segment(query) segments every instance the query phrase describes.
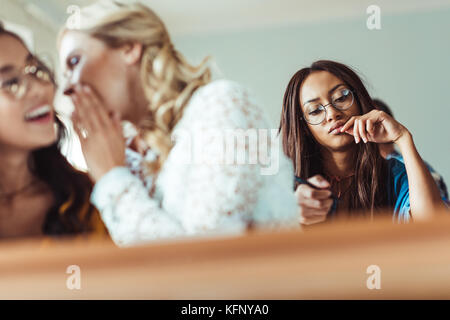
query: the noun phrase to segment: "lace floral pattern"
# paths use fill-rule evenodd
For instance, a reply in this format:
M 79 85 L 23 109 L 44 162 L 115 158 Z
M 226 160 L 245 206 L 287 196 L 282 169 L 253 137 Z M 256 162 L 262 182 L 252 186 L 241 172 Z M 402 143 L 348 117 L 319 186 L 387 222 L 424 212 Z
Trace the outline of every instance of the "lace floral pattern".
M 249 224 L 268 228 L 289 227 L 298 228 L 297 207 L 293 191 L 293 170 L 291 162 L 284 155 L 277 140 L 268 140 L 268 152 L 276 155 L 277 169 L 269 174 L 263 172 L 263 168 L 269 159 L 266 152 L 258 161 L 249 161 L 254 156 L 261 155 L 259 148 L 254 149 L 250 138 L 236 142 L 233 159 L 227 158 L 229 154 L 224 146 L 230 137 L 234 139 L 233 134 L 249 132 L 268 132 L 268 124 L 261 110 L 242 87 L 235 83 L 224 80 L 219 80 L 202 87 L 195 92 L 185 109 L 183 116 L 176 126 L 173 133 L 175 143 L 155 182 L 155 194 L 149 197 L 149 189 L 152 184 L 152 177 L 146 174 L 143 163 L 145 157 L 153 158 L 155 154 L 149 150 L 144 157 L 132 150 L 127 149 L 127 167 L 115 168 L 103 177 L 94 187 L 92 201 L 100 211 L 113 240 L 119 245 L 125 246 L 162 238 L 170 238 L 194 235 L 232 234 L 244 232 Z M 239 162 L 239 155 L 245 155 L 245 161 Z

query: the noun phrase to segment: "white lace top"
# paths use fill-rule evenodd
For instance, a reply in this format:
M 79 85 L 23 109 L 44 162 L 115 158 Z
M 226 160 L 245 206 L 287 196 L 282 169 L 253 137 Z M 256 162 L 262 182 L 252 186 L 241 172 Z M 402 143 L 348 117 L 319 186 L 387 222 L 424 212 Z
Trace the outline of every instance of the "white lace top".
M 92 202 L 99 210 L 113 240 L 120 246 L 132 245 L 157 239 L 197 235 L 238 234 L 245 231 L 251 221 L 253 226 L 273 228 L 282 227 L 299 228 L 296 202 L 293 190 L 293 166 L 281 150 L 281 144 L 275 129 L 268 130 L 268 123 L 262 111 L 252 100 L 245 89 L 232 81 L 218 80 L 200 88 L 193 94 L 173 132 L 175 143 L 155 182 L 155 191 L 151 197 L 150 190 L 154 177 L 145 173 L 144 161 L 151 160 L 157 155 L 149 150 L 144 156 L 130 149 L 126 149 L 128 166 L 114 168 L 99 180 L 95 186 L 91 198 Z

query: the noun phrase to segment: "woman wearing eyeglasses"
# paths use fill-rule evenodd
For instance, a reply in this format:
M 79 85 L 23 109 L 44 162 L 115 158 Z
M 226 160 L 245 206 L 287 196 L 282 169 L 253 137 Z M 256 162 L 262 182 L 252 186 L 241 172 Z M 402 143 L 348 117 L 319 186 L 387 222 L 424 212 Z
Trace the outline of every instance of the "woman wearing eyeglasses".
M 377 110 L 373 106 L 371 98 L 359 77 L 351 68 L 336 62 L 323 60 L 313 63 L 310 67 L 299 70 L 291 79 L 284 94 L 282 115 L 279 129 L 282 135 L 284 152 L 293 160 L 296 178 L 295 191 L 300 209 L 301 223 L 307 225 L 318 223 L 348 213 L 373 217 L 374 213 L 386 208 L 392 208 L 396 220 L 406 222 L 411 218 L 418 220 L 433 217 L 440 209 L 445 208 L 433 179 L 416 149 L 411 133 L 400 123 L 385 113 Z M 404 165 L 395 159 L 385 161 L 380 155 L 376 144 L 395 142 L 404 156 Z
M 55 93 L 55 84 L 51 72 L 35 57 L 28 51 L 23 42 L 16 34 L 6 30 L 0 24 L 0 97 L 0 238 L 55 236 L 85 234 L 92 234 L 108 235 L 97 212 L 89 203 L 89 197 L 92 186 L 88 176 L 74 169 L 66 160 L 60 152 L 59 145 L 66 133 L 63 124 L 58 118 L 52 105 Z

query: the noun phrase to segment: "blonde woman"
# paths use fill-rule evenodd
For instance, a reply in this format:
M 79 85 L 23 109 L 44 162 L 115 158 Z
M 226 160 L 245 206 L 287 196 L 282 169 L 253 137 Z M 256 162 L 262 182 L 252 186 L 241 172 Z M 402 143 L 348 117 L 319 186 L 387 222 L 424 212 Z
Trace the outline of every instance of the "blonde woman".
M 265 156 L 258 152 L 258 162 L 247 161 L 255 155 L 255 141 L 251 139 L 237 145 L 234 151 L 239 158 L 239 151 L 247 157 L 245 162 L 230 162 L 229 152 L 224 154 L 222 146 L 227 138 L 239 132 L 266 133 L 258 128 L 268 128 L 261 111 L 241 86 L 226 80 L 210 81 L 210 73 L 206 60 L 198 66 L 191 66 L 174 47 L 164 24 L 150 8 L 136 2 L 104 1 L 82 9 L 78 25 L 68 25 L 62 31 L 58 42 L 59 54 L 67 81 L 65 94 L 70 96 L 75 106 L 73 121 L 80 138 L 84 155 L 92 178 L 96 182 L 91 199 L 100 212 L 113 239 L 118 245 L 126 246 L 157 239 L 209 234 L 242 233 L 250 226 L 263 227 L 298 226 L 296 201 L 292 191 L 292 165 L 278 148 L 273 139 L 258 139 L 258 150 L 265 150 Z M 134 147 L 124 142 L 121 125 L 124 120 L 132 123 L 137 130 Z M 269 173 L 267 159 L 277 163 L 276 169 Z M 277 156 L 268 159 L 269 152 Z

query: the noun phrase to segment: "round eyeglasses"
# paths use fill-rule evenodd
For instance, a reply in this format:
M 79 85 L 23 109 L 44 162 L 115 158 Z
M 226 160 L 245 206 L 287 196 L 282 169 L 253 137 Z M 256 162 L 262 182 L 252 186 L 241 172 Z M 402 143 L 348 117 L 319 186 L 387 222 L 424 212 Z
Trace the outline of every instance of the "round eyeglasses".
M 339 88 L 334 91 L 331 97 L 331 101 L 328 105 L 323 105 L 317 102 L 309 102 L 304 106 L 303 119 L 307 122 L 312 125 L 317 125 L 321 123 L 325 120 L 327 116 L 327 112 L 326 107 L 330 105 L 339 110 L 344 111 L 350 108 L 353 104 L 354 100 L 354 96 L 351 90 L 347 88 Z
M 1 74 L 0 75 L 0 90 L 4 91 L 18 100 L 22 98 L 25 95 L 29 88 L 30 82 L 30 78 L 37 80 L 42 83 L 53 83 L 53 79 L 50 71 L 42 64 L 36 61 L 25 66 L 22 70 L 18 69 L 12 69 Z

